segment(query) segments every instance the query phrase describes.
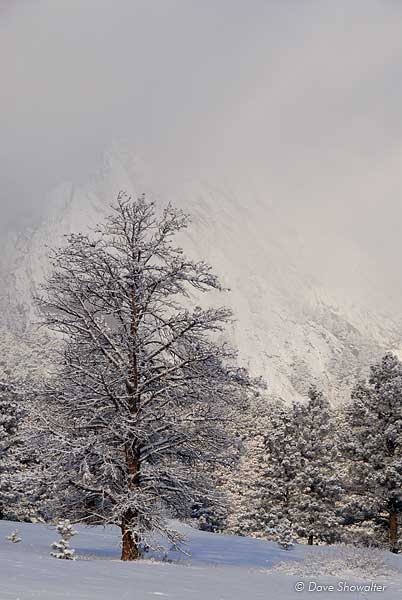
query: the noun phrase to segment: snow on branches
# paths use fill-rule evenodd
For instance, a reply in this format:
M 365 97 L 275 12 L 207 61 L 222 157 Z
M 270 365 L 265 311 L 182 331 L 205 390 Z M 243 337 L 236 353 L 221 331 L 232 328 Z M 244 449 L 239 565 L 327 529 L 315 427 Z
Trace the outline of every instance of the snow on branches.
M 368 381 L 359 383 L 353 390 L 351 404 L 347 407 L 348 427 L 346 436 L 345 448 L 350 467 L 350 501 L 346 511 L 350 523 L 364 523 L 371 520 L 375 529 L 387 531 L 390 550 L 397 553 L 400 549 L 400 539 L 399 527 L 402 511 L 402 363 L 393 354 L 386 354 L 379 363 L 372 366 Z
M 52 544 L 53 552 L 51 552 L 51 556 L 58 559 L 75 560 L 75 550 L 70 548 L 70 541 L 72 537 L 78 533 L 78 532 L 73 529 L 72 525 L 68 519 L 66 519 L 59 522 L 56 529 L 60 536 L 60 540 Z
M 21 397 L 13 387 L 0 381 L 0 518 L 13 518 L 15 515 L 15 510 L 20 496 L 21 480 L 21 441 L 19 435 L 19 430 L 24 416 L 24 412 L 21 403 Z
M 191 294 L 223 289 L 207 263 L 190 261 L 173 243 L 174 236 L 188 225 L 188 216 L 169 205 L 159 217 L 154 206 L 143 197 L 133 199 L 121 193 L 109 216 L 91 235 L 73 234 L 67 237 L 66 244 L 51 253 L 52 268 L 38 300 L 45 324 L 65 340 L 64 365 L 62 371 L 49 387 L 47 412 L 42 417 L 45 452 L 59 513 L 77 515 L 91 523 L 116 523 L 122 530 L 122 559 L 137 559 L 142 541 L 158 531 L 176 543 L 180 538 L 167 524 L 165 513 L 179 515 L 208 493 L 208 470 L 213 470 L 229 445 L 224 425 L 227 407 L 237 402 L 242 390 L 256 385 L 236 364 L 236 352 L 220 338 L 233 314 L 226 308 L 203 308 L 192 305 Z
M 285 547 L 291 547 L 291 541 L 297 538 L 312 544 L 316 542 L 332 542 L 339 538 L 340 519 L 337 513 L 337 504 L 342 494 L 341 480 L 335 467 L 339 455 L 333 414 L 328 402 L 315 388 L 311 388 L 307 402 L 290 405 L 278 402 L 258 406 L 258 415 L 254 410 L 244 456 L 241 457 L 237 477 L 228 484 L 234 510 L 228 526 L 235 533 L 273 539 Z

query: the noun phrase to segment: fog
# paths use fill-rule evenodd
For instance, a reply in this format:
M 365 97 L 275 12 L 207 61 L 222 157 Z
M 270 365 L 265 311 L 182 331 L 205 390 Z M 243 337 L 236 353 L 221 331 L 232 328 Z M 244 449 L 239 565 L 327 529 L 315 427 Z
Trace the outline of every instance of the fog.
M 1 231 L 26 223 L 41 213 L 47 191 L 64 180 L 80 183 L 93 173 L 103 152 L 116 142 L 122 142 L 149 165 L 155 179 L 183 180 L 192 178 L 217 182 L 238 190 L 251 189 L 246 201 L 274 205 L 291 223 L 313 223 L 320 229 L 343 232 L 366 252 L 380 254 L 385 263 L 398 266 L 401 247 L 402 34 L 402 3 L 390 0 L 202 0 L 0 0 L 0 121 Z

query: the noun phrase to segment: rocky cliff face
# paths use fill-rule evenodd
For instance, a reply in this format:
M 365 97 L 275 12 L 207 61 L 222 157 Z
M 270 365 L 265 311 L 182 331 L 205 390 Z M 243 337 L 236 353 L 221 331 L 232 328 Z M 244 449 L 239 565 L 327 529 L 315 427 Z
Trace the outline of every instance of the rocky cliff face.
M 171 200 L 192 214 L 192 225 L 180 241 L 190 256 L 209 261 L 230 291 L 208 300 L 231 306 L 237 319 L 227 334 L 239 349 L 241 361 L 254 373 L 265 376 L 271 394 L 289 400 L 304 394 L 312 381 L 322 386 L 334 401 L 344 397 L 355 378 L 363 373 L 371 360 L 385 350 L 399 351 L 402 328 L 395 299 L 384 293 L 378 267 L 360 254 L 353 243 L 305 228 L 301 230 L 290 226 L 286 216 L 263 200 L 256 202 L 252 195 L 192 182 L 164 187 L 163 194 L 144 174 L 143 169 L 128 156 L 110 155 L 90 184 L 77 187 L 67 184 L 61 186 L 50 195 L 46 215 L 37 227 L 3 240 L 0 267 L 3 284 L 0 293 L 0 326 L 20 330 L 36 318 L 32 298 L 47 269 L 47 248 L 62 243 L 64 234 L 94 226 L 121 189 L 134 193 L 150 192 L 159 204 Z

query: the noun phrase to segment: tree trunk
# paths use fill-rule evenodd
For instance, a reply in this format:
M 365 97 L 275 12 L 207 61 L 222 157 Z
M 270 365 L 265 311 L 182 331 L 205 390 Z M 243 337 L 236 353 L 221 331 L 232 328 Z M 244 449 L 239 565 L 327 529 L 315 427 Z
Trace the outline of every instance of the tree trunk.
M 135 527 L 137 515 L 130 507 L 123 516 L 121 524 L 122 538 L 122 551 L 121 560 L 125 561 L 129 561 L 138 559 L 140 554 L 139 549 L 139 537 L 132 531 Z M 128 487 L 131 491 L 138 485 L 139 467 L 139 459 L 133 454 L 132 449 L 126 447 L 125 451 L 128 474 Z
M 389 520 L 389 533 L 390 551 L 394 553 L 399 553 L 398 544 L 398 512 L 394 509 L 390 511 Z
M 313 545 L 314 537 L 311 533 L 308 538 L 308 545 L 312 546 Z
M 122 546 L 121 561 L 131 561 L 139 559 L 140 554 L 137 536 L 131 532 L 131 527 L 133 523 L 134 517 L 130 509 L 124 516 L 121 523 L 122 541 Z
M 131 368 L 130 377 L 126 383 L 127 390 L 130 396 L 129 407 L 132 417 L 135 418 L 137 414 L 138 402 L 137 394 L 138 384 L 138 372 L 137 357 L 134 344 L 137 334 L 137 309 L 135 288 L 133 286 L 131 300 L 132 307 L 131 326 L 131 334 L 133 342 L 133 351 L 130 358 Z M 122 548 L 121 561 L 130 561 L 137 560 L 140 556 L 138 536 L 132 532 L 133 526 L 136 520 L 136 514 L 129 508 L 122 518 L 121 528 L 122 534 Z M 127 444 L 125 450 L 127 470 L 128 472 L 128 489 L 133 490 L 138 484 L 140 466 L 138 448 L 136 451 L 131 444 Z

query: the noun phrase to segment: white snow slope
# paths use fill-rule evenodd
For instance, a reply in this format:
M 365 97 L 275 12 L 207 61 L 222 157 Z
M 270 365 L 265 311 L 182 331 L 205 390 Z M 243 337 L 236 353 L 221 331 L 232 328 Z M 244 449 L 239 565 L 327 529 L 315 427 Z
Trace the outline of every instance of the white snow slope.
M 134 563 L 122 563 L 119 559 L 119 531 L 112 528 L 87 528 L 78 526 L 79 534 L 72 539 L 72 545 L 79 555 L 76 561 L 57 560 L 49 556 L 50 544 L 58 537 L 54 529 L 41 524 L 22 524 L 0 521 L 0 600 L 143 600 L 161 598 L 176 600 L 286 600 L 309 597 L 315 594 L 324 599 L 345 596 L 351 599 L 377 597 L 393 600 L 400 599 L 402 591 L 402 559 L 386 553 L 375 553 L 372 560 L 368 550 L 361 552 L 354 549 L 342 552 L 335 547 L 326 548 L 298 546 L 290 551 L 281 550 L 276 544 L 259 540 L 201 532 L 184 525 L 178 525 L 188 540 L 186 551 L 189 555 L 170 552 L 167 561 L 156 557 Z M 352 586 L 370 586 L 374 582 L 386 589 L 380 592 L 356 591 Z M 17 525 L 22 543 L 14 544 L 4 539 Z M 317 590 L 319 586 L 333 585 L 335 591 L 307 591 L 309 587 Z M 303 582 L 305 592 L 296 592 L 295 586 Z M 363 563 L 367 571 L 367 576 L 359 570 Z M 336 591 L 339 585 L 344 590 L 348 585 L 351 591 Z

